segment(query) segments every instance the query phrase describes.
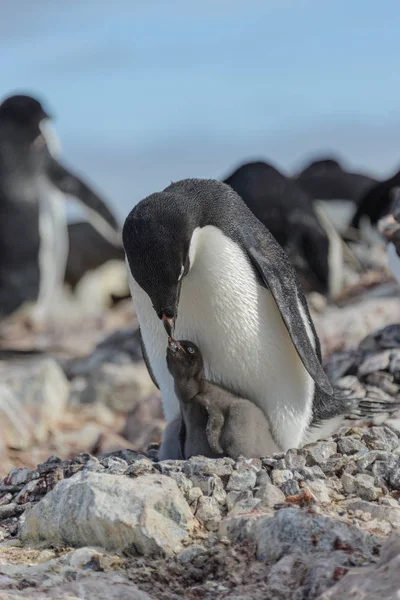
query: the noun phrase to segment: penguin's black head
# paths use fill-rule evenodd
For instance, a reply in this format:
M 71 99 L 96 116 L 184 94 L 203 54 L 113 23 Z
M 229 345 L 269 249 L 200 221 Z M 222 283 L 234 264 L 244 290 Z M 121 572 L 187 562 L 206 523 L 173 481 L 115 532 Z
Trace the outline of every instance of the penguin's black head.
M 167 350 L 167 366 L 172 376 L 176 379 L 184 380 L 189 379 L 201 379 L 203 376 L 203 360 L 200 352 L 196 345 L 189 341 L 176 341 L 171 338 L 169 338 Z
M 29 96 L 23 95 L 14 95 L 9 97 L 0 104 L 0 121 L 12 123 L 13 125 L 23 127 L 28 130 L 38 128 L 39 125 L 43 120 L 50 119 L 50 115 L 45 111 L 39 101 Z
M 193 228 L 190 217 L 176 202 L 174 196 L 167 193 L 158 193 L 150 196 L 138 204 L 127 217 L 123 229 L 123 244 L 131 273 L 135 281 L 148 295 L 159 318 L 163 320 L 164 326 L 169 336 L 173 335 L 175 320 L 177 316 L 181 285 L 183 277 L 188 273 L 190 267 L 189 250 Z

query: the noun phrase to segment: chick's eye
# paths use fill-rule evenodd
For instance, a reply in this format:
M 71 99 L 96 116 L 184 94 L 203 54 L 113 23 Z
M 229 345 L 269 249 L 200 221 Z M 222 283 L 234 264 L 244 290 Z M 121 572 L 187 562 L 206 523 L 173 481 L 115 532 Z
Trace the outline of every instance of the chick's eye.
M 195 350 L 193 348 L 189 346 L 187 349 L 189 353 L 194 354 L 195 352 Z

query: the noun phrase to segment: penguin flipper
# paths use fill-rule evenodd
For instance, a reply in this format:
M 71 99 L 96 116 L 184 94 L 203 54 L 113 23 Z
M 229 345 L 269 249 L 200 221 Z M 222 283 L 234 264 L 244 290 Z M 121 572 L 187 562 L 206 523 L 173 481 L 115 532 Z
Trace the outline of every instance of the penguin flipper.
M 119 226 L 115 216 L 104 201 L 86 184 L 78 177 L 66 169 L 52 157 L 47 170 L 47 174 L 52 184 L 65 194 L 70 195 L 82 203 L 84 209 L 88 214 L 89 221 L 97 231 L 111 243 L 116 246 L 122 247 L 122 239 Z
M 140 327 L 138 328 L 140 343 L 140 345 L 143 357 L 145 364 L 151 379 L 154 385 L 159 389 L 160 389 L 158 384 L 151 367 L 148 357 L 144 342 L 141 333 Z
M 332 395 L 333 389 L 323 368 L 311 341 L 309 333 L 314 334 L 311 324 L 308 320 L 308 309 L 303 304 L 299 294 L 298 284 L 294 274 L 292 276 L 292 269 L 283 251 L 276 243 L 273 253 L 270 247 L 264 247 L 261 236 L 255 236 L 253 232 L 250 232 L 248 243 L 244 243 L 249 258 L 261 277 L 264 284 L 271 293 L 273 297 L 297 352 L 305 367 L 317 386 L 327 394 Z M 283 260 L 285 261 L 288 271 L 279 268 L 279 263 Z
M 224 451 L 220 443 L 222 431 L 225 421 L 224 416 L 217 406 L 212 406 L 207 398 L 203 397 L 199 399 L 200 404 L 207 410 L 208 415 L 208 419 L 206 427 L 206 434 L 209 445 L 213 452 L 217 454 L 223 454 Z

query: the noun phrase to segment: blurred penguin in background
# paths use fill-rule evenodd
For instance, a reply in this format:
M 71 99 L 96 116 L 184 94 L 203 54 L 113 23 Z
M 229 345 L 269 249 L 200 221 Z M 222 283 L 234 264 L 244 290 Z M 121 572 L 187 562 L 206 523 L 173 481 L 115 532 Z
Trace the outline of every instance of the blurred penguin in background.
M 292 177 L 314 201 L 318 201 L 322 204 L 337 228 L 341 232 L 345 232 L 350 222 L 365 194 L 376 184 L 377 180 L 363 173 L 348 171 L 335 157 L 323 157 L 310 163 L 299 173 Z
M 353 218 L 350 226 L 354 229 L 359 230 L 361 237 L 370 238 L 377 225 L 379 220 L 381 219 L 390 211 L 394 192 L 400 185 L 400 170 L 391 177 L 381 182 L 377 183 L 368 190 L 362 197 L 360 201 L 356 212 Z
M 316 291 L 333 300 L 341 291 L 343 284 L 343 255 L 342 240 L 321 207 L 314 205 L 310 196 L 292 179 L 287 177 L 266 162 L 259 161 L 243 164 L 224 180 L 244 201 L 258 219 L 266 226 L 286 252 L 293 265 L 299 271 L 305 291 Z
M 379 220 L 377 226 L 380 233 L 385 236 L 388 243 L 387 248 L 387 255 L 389 268 L 397 282 L 400 283 L 400 188 L 395 188 L 391 194 L 392 200 L 388 214 L 387 214 Z
M 0 106 L 0 318 L 10 315 L 27 302 L 36 302 L 29 319 L 33 325 L 46 323 L 56 293 L 63 284 L 68 256 L 68 234 L 65 202 L 66 196 L 72 196 L 81 203 L 91 224 L 108 242 L 117 247 L 121 247 L 120 228 L 114 215 L 102 199 L 79 178 L 64 167 L 57 159 L 60 152 L 60 145 L 51 124 L 51 118 L 38 100 L 26 95 L 13 95 L 4 100 Z

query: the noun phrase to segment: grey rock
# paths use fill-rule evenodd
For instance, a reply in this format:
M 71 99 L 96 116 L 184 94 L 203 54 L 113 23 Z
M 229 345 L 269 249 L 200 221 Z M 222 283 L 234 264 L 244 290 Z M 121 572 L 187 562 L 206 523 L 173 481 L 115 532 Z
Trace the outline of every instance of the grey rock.
M 354 527 L 348 526 L 339 520 L 320 515 L 313 515 L 297 509 L 289 509 L 276 512 L 273 518 L 261 518 L 254 530 L 255 540 L 257 544 L 257 556 L 259 560 L 271 561 L 279 560 L 284 554 L 296 552 L 302 553 L 331 552 L 340 545 L 351 548 L 370 558 L 374 544 L 372 536 Z
M 115 573 L 97 573 L 95 577 L 89 575 L 86 572 L 75 581 L 62 581 L 58 578 L 53 576 L 40 590 L 38 587 L 24 587 L 23 591 L 12 590 L 0 591 L 0 600 L 24 600 L 28 598 L 31 600 L 80 600 L 84 599 L 109 600 L 152 600 L 147 594 L 141 591 L 130 581 L 122 576 Z
M 400 459 L 393 467 L 390 471 L 389 476 L 390 485 L 396 490 L 400 490 Z
M 200 555 L 205 553 L 206 551 L 204 547 L 198 544 L 193 544 L 180 552 L 177 556 L 177 561 L 182 564 L 190 563 L 191 562 Z
M 372 427 L 366 431 L 361 440 L 367 445 L 369 449 L 374 450 L 381 450 L 388 451 L 392 450 L 399 445 L 399 439 L 395 432 L 387 427 Z
M 336 442 L 330 441 L 321 441 L 314 444 L 305 446 L 304 448 L 307 452 L 307 465 L 310 466 L 323 463 L 332 456 L 337 453 L 337 446 Z
M 302 597 L 301 583 L 304 579 L 309 568 L 306 558 L 296 554 L 289 554 L 284 556 L 275 564 L 271 566 L 268 577 L 268 595 L 265 593 L 265 598 L 284 600 L 293 600 L 294 590 L 297 590 L 299 597 Z M 236 600 L 240 600 L 239 596 Z M 245 600 L 243 596 L 241 597 Z
M 202 491 L 204 495 L 208 496 L 212 496 L 216 487 L 218 490 L 223 489 L 222 481 L 220 477 L 215 475 L 208 476 L 200 475 L 195 475 L 190 478 L 192 482 L 195 487 L 199 487 Z
M 227 491 L 241 491 L 254 488 L 256 484 L 257 480 L 257 474 L 252 470 L 245 470 L 241 470 L 233 471 L 229 478 L 228 483 L 226 487 Z
M 321 479 L 325 479 L 326 477 L 324 472 L 320 465 L 315 465 L 311 467 L 304 467 L 304 468 L 300 470 L 300 474 L 302 475 L 304 479 L 309 480 Z M 331 469 L 328 469 L 328 472 L 332 472 Z M 323 463 L 324 465 L 327 463 Z
M 202 490 L 198 487 L 193 487 L 185 494 L 188 504 L 195 509 L 197 508 L 197 505 L 199 498 L 203 496 Z
M 390 363 L 389 370 L 391 374 L 393 374 L 394 379 L 396 382 L 400 382 L 400 350 L 392 350 Z
M 291 479 L 293 479 L 293 472 L 287 469 L 282 470 L 278 469 L 274 469 L 271 474 L 271 478 L 273 485 L 279 486 L 279 487 L 284 483 Z
M 224 488 L 223 483 L 221 478 L 217 476 L 214 477 L 215 481 L 214 486 L 212 492 L 212 497 L 222 506 L 226 504 L 227 494 Z
M 398 536 L 394 536 L 386 542 L 382 548 L 380 560 L 376 565 L 372 564 L 363 568 L 353 569 L 348 573 L 335 585 L 319 596 L 318 600 L 342 600 L 346 598 L 357 600 L 377 600 L 383 598 L 386 600 L 398 600 L 400 587 L 400 540 Z
M 285 501 L 285 496 L 283 492 L 276 486 L 271 483 L 267 482 L 256 491 L 255 497 L 261 499 L 263 504 L 268 507 L 272 507 Z
M 268 467 L 274 468 L 276 465 L 277 461 L 275 458 L 271 457 L 265 457 L 263 458 L 262 459 L 262 465 L 265 467 L 270 468 Z
M 376 487 L 374 477 L 366 474 L 357 474 L 354 479 L 355 491 L 360 497 L 360 498 L 368 501 L 372 501 L 377 499 L 381 493 L 381 489 Z
M 219 525 L 218 534 L 220 538 L 227 538 L 230 542 L 254 541 L 255 537 L 255 530 L 260 522 L 260 520 L 270 517 L 274 514 L 272 509 L 268 515 L 262 515 L 256 514 L 231 516 L 223 518 Z
M 193 457 L 183 463 L 183 470 L 186 475 L 190 477 L 194 475 L 205 476 L 211 476 L 216 475 L 220 477 L 228 477 L 233 471 L 233 465 L 236 463 L 230 458 L 213 459 Z
M 43 443 L 56 431 L 59 424 L 64 415 L 68 400 L 69 384 L 63 372 L 59 366 L 53 359 L 46 358 L 23 361 L 14 363 L 0 361 L 0 436 L 6 446 L 23 450 L 29 448 L 32 443 Z
M 365 389 L 363 385 L 357 377 L 352 375 L 347 376 L 342 378 L 336 382 L 335 381 L 335 386 L 345 390 L 349 390 L 353 392 L 352 396 L 353 395 L 359 398 L 364 398 L 366 394 Z
M 364 470 L 369 469 L 373 463 L 377 460 L 381 459 L 385 460 L 385 459 L 390 457 L 390 454 L 383 451 L 376 450 L 367 452 L 364 456 L 357 460 L 357 466 L 358 470 Z
M 354 372 L 356 366 L 364 355 L 360 352 L 355 350 L 345 350 L 347 351 L 333 353 L 324 363 L 324 367 L 330 380 L 336 384 L 339 380 L 351 372 Z
M 384 351 L 368 355 L 361 364 L 358 369 L 358 375 L 360 378 L 377 371 L 384 371 L 389 368 L 391 352 L 390 350 Z
M 399 387 L 394 381 L 394 376 L 390 373 L 379 371 L 380 372 L 371 373 L 365 378 L 366 382 L 370 385 L 382 389 L 386 393 L 392 396 L 396 396 L 399 392 Z
M 400 344 L 400 324 L 394 323 L 377 330 L 365 337 L 359 345 L 359 349 L 363 351 L 379 351 L 388 348 L 390 349 L 399 348 Z
M 274 469 L 279 470 L 284 470 L 288 467 L 284 458 L 279 458 L 278 460 L 277 458 L 274 467 Z
M 128 470 L 128 465 L 126 461 L 120 458 L 116 457 L 108 457 L 101 460 L 101 464 L 104 466 L 108 473 L 113 474 L 123 474 Z
M 347 509 L 355 511 L 361 511 L 370 515 L 374 519 L 378 519 L 386 521 L 392 525 L 395 530 L 400 530 L 400 506 L 391 506 L 356 499 L 348 504 Z M 379 501 L 384 500 L 381 497 Z
M 81 471 L 72 477 L 61 482 L 26 514 L 26 519 L 21 532 L 21 539 L 29 542 L 43 540 L 55 544 L 69 544 L 73 546 L 100 546 L 112 550 L 134 550 L 140 554 L 149 555 L 169 554 L 180 550 L 182 541 L 188 538 L 190 532 L 194 526 L 194 521 L 189 507 L 174 481 L 170 478 L 160 475 L 146 475 L 135 479 L 114 475 L 86 472 Z
M 356 488 L 355 483 L 355 478 L 354 476 L 349 474 L 350 473 L 343 473 L 341 479 L 344 491 L 348 494 L 352 494 L 355 493 Z
M 324 480 L 314 480 L 307 483 L 307 487 L 314 497 L 318 504 L 327 504 L 331 502 L 331 497 L 328 489 Z
M 175 480 L 181 491 L 186 494 L 190 491 L 189 490 L 193 488 L 193 482 L 181 472 L 171 472 L 167 475 Z M 129 470 L 129 468 L 127 473 L 128 475 Z
M 130 465 L 126 470 L 126 475 L 135 477 L 146 474 L 155 473 L 156 470 L 152 461 L 146 458 L 141 459 L 137 460 Z
M 371 470 L 376 482 L 380 485 L 386 485 L 389 483 L 391 474 L 396 470 L 396 458 L 392 457 L 388 460 L 376 460 L 373 464 Z M 394 475 L 394 483 L 397 480 L 396 475 Z M 391 486 L 395 487 L 392 483 Z
M 243 514 L 247 514 L 258 508 L 261 504 L 261 499 L 254 498 L 253 496 L 246 497 L 248 498 L 239 499 L 231 509 L 228 514 L 228 516 L 235 516 Z
M 228 492 L 226 499 L 226 503 L 228 512 L 234 509 L 235 505 L 240 502 L 247 501 L 253 498 L 252 490 L 246 490 L 244 491 L 234 491 Z
M 128 413 L 135 409 L 135 407 L 146 400 L 154 391 L 155 387 L 148 375 L 147 369 L 143 363 L 135 363 L 129 362 L 120 364 L 108 363 L 101 363 L 95 368 L 90 373 L 87 380 L 87 386 L 83 389 L 80 401 L 83 404 L 97 402 L 104 404 L 114 411 Z
M 306 466 L 306 458 L 303 452 L 295 449 L 290 449 L 287 453 L 285 458 L 286 464 L 289 469 L 293 471 L 297 470 L 298 471 L 302 469 Z
M 270 477 L 268 474 L 266 470 L 261 470 L 257 473 L 256 482 L 256 488 L 257 490 L 269 483 L 270 485 L 271 481 Z
M 37 471 L 33 471 L 27 468 L 20 468 L 14 467 L 7 476 L 4 481 L 6 485 L 15 486 L 20 486 L 25 484 L 30 481 L 39 477 L 39 473 Z
M 92 459 L 87 462 L 84 468 L 84 470 L 95 472 L 100 472 L 105 471 L 105 468 L 96 457 L 93 457 Z
M 367 453 L 368 449 L 360 440 L 360 439 L 354 436 L 346 436 L 338 440 L 337 446 L 338 450 L 341 454 L 352 455 L 361 452 Z
M 13 502 L 11 503 L 0 506 L 0 521 L 4 519 L 7 519 L 20 514 L 25 510 L 25 507 L 23 507 Z
M 300 491 L 299 485 L 298 485 L 297 481 L 293 479 L 290 479 L 286 481 L 280 486 L 281 491 L 283 492 L 285 496 L 293 496 L 299 493 Z
M 210 531 L 218 531 L 219 523 L 221 519 L 221 513 L 219 505 L 217 501 L 212 497 L 201 496 L 198 500 L 197 507 L 195 514 L 196 518 L 202 523 L 203 523 L 206 529 Z

